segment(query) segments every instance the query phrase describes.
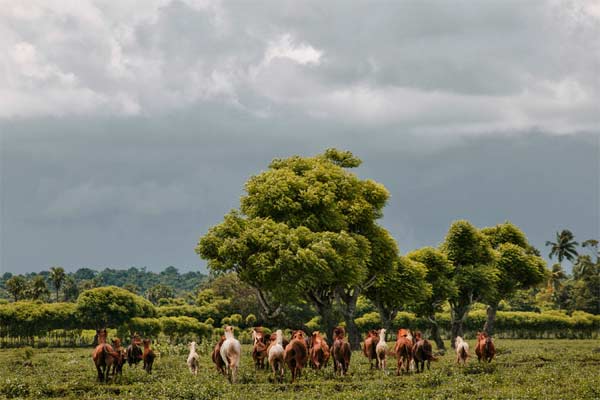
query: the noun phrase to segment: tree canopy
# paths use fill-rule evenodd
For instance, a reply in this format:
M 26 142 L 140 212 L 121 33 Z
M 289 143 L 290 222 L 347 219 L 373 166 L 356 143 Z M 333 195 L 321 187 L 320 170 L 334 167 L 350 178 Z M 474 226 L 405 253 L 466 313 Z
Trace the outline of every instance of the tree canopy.
M 113 286 L 107 286 L 88 290 L 81 293 L 77 300 L 77 310 L 85 325 L 91 328 L 110 327 L 117 328 L 135 317 L 151 317 L 155 315 L 155 310 L 152 304 L 147 300 L 124 289 Z
M 208 260 L 209 269 L 220 271 L 236 271 L 241 279 L 256 288 L 266 312 L 275 315 L 281 304 L 301 297 L 311 302 L 320 313 L 327 330 L 337 322 L 332 319 L 331 313 L 334 300 L 339 297 L 346 306 L 347 315 L 352 315 L 360 291 L 375 282 L 376 276 L 389 270 L 397 256 L 396 244 L 387 232 L 376 224 L 389 195 L 384 186 L 371 180 L 362 180 L 345 169 L 360 165 L 360 160 L 349 152 L 330 149 L 323 154 L 312 157 L 295 156 L 284 159 L 276 159 L 271 162 L 268 170 L 250 178 L 245 185 L 246 194 L 242 197 L 239 211 L 233 211 L 226 215 L 222 223 L 213 227 L 201 238 L 196 250 L 200 256 Z

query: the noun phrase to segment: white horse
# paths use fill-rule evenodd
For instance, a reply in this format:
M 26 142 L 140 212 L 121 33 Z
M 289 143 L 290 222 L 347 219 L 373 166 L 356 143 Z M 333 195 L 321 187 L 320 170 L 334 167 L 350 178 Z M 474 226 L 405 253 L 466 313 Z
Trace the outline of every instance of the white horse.
M 385 335 L 386 331 L 383 327 L 379 332 L 379 340 L 376 347 L 376 354 L 378 362 L 378 365 L 381 370 L 385 371 L 386 363 L 387 344 L 385 341 Z
M 221 346 L 220 354 L 226 368 L 226 373 L 230 382 L 235 384 L 237 371 L 240 362 L 241 352 L 241 346 L 239 341 L 235 339 L 232 326 L 226 326 L 224 330 L 225 340 Z
M 283 382 L 284 368 L 284 358 L 283 337 L 282 332 L 280 329 L 275 332 L 276 338 L 270 345 L 268 351 L 268 360 L 270 364 L 274 374 L 274 376 L 279 382 Z
M 197 375 L 198 368 L 199 362 L 199 356 L 196 351 L 196 343 L 197 342 L 193 341 L 188 346 L 190 350 L 187 360 L 187 364 L 191 373 L 194 375 Z
M 467 359 L 469 356 L 469 347 L 468 343 L 463 340 L 461 336 L 457 336 L 455 342 L 455 344 L 457 356 L 456 362 L 460 365 L 461 360 L 465 366 L 466 365 Z

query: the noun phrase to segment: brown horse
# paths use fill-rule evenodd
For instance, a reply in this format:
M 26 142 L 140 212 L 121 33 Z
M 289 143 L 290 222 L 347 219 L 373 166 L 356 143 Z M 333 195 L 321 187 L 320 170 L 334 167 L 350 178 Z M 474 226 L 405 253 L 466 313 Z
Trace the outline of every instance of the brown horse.
M 409 368 L 412 357 L 412 352 L 413 344 L 412 340 L 408 338 L 410 332 L 405 329 L 399 329 L 396 342 L 394 349 L 397 359 L 397 375 L 400 375 L 403 365 L 404 365 L 405 372 L 409 373 Z
M 417 372 L 424 372 L 425 363 L 427 363 L 427 369 L 430 370 L 430 362 L 435 360 L 431 343 L 427 340 L 422 337 L 421 332 L 416 331 L 415 336 L 415 344 L 413 345 L 413 349 L 412 356 L 415 362 Z
M 121 340 L 118 338 L 114 338 L 116 339 L 111 340 L 112 346 L 116 355 L 113 363 L 113 367 L 112 372 L 113 376 L 118 375 L 120 378 L 122 375 L 122 368 L 126 360 L 126 350 L 121 345 Z
M 106 327 L 96 331 L 98 339 L 98 344 L 95 348 L 92 354 L 92 358 L 96 367 L 98 375 L 98 382 L 107 382 L 110 370 L 118 355 L 114 350 L 112 346 L 106 343 L 107 334 Z
M 482 359 L 485 361 L 491 362 L 494 357 L 496 353 L 492 338 L 485 332 L 478 332 L 476 349 L 475 351 L 480 363 Z
M 370 330 L 367 334 L 367 336 L 364 341 L 363 348 L 363 352 L 369 361 L 370 369 L 373 369 L 373 361 L 375 361 L 375 368 L 379 368 L 378 367 L 376 352 L 376 347 L 379 340 L 378 332 L 375 330 Z
M 333 329 L 333 342 L 332 351 L 334 362 L 334 373 L 339 372 L 342 376 L 346 374 L 348 370 L 350 362 L 351 355 L 351 351 L 349 343 L 344 340 L 345 336 L 345 331 L 343 327 L 339 326 Z
M 312 367 L 319 370 L 322 366 L 326 366 L 330 357 L 330 352 L 328 344 L 326 342 L 322 337 L 319 331 L 313 331 L 312 336 L 310 350 L 309 349 L 311 363 Z
M 212 354 L 212 360 L 216 367 L 218 371 L 225 375 L 225 364 L 220 354 L 220 350 L 222 345 L 225 340 L 225 336 L 223 335 L 222 335 L 219 341 L 214 347 Z
M 154 360 L 156 356 L 154 352 L 150 347 L 151 341 L 150 339 L 143 339 L 143 348 L 144 348 L 142 356 L 143 364 L 143 368 L 147 373 L 151 373 L 153 365 Z
M 262 328 L 254 328 L 252 333 L 253 339 L 253 346 L 252 357 L 254 361 L 255 365 L 255 369 L 265 369 L 265 359 L 267 356 L 267 345 L 265 342 L 265 338 L 263 333 Z
M 295 379 L 300 377 L 302 368 L 305 366 L 308 361 L 308 351 L 304 331 L 298 330 L 293 332 L 292 339 L 286 347 L 284 355 L 284 360 L 291 372 L 292 376 L 291 384 Z

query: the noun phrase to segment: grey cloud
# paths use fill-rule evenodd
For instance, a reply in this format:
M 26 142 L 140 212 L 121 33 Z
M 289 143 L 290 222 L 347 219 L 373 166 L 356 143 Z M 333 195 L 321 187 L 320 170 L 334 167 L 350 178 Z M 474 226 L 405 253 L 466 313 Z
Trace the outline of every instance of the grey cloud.
M 0 15 L 6 25 L 7 63 L 11 76 L 1 117 L 10 118 L 40 115 L 152 115 L 188 107 L 203 106 L 216 101 L 226 107 L 236 107 L 255 117 L 266 118 L 285 114 L 289 106 L 306 118 L 325 118 L 340 122 L 352 115 L 354 123 L 369 125 L 395 123 L 408 132 L 437 135 L 471 135 L 486 132 L 523 132 L 533 129 L 554 133 L 593 131 L 600 123 L 595 110 L 600 98 L 600 85 L 596 71 L 600 68 L 600 18 L 588 2 L 541 2 L 525 6 L 516 1 L 477 4 L 467 1 L 448 3 L 412 2 L 386 3 L 358 2 L 351 7 L 339 2 L 277 2 L 217 3 L 174 0 L 161 2 L 124 2 L 118 5 L 79 2 L 71 9 L 31 2 L 28 14 L 15 5 Z M 306 66 L 291 59 L 264 60 L 271 46 L 283 37 L 290 37 L 290 52 L 306 47 L 322 54 L 318 63 Z M 32 57 L 15 56 L 14 48 L 30 48 Z M 31 71 L 37 78 L 25 75 L 23 71 Z M 58 81 L 42 71 L 51 71 Z

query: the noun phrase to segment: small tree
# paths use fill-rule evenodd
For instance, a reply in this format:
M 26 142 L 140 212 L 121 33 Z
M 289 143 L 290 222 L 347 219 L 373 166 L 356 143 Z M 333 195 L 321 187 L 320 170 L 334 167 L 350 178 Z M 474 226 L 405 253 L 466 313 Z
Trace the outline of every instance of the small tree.
M 498 271 L 498 279 L 495 284 L 495 289 L 483 298 L 488 305 L 486 322 L 483 328 L 489 335 L 493 334 L 496 315 L 500 301 L 508 299 L 518 290 L 529 289 L 543 282 L 546 276 L 546 264 L 542 258 L 534 254 L 523 232 L 513 224 L 508 222 L 489 228 L 485 228 L 481 230 L 497 253 L 495 265 Z
M 160 299 L 171 299 L 175 297 L 175 291 L 171 286 L 163 284 L 158 284 L 146 290 L 146 298 L 151 302 L 156 305 L 158 304 Z
M 436 313 L 442 311 L 442 307 L 449 299 L 457 297 L 457 289 L 455 281 L 453 279 L 454 267 L 445 254 L 438 250 L 430 247 L 426 247 L 411 252 L 406 256 L 410 259 L 418 262 L 425 266 L 426 270 L 425 281 L 431 285 L 432 290 L 430 296 L 419 302 L 415 308 L 417 314 L 426 318 L 430 325 L 432 338 L 436 343 L 437 348 L 445 351 L 445 345 L 440 335 L 438 323 L 436 317 Z
M 441 248 L 454 267 L 453 281 L 457 288 L 457 294 L 449 299 L 451 310 L 451 325 L 452 347 L 454 347 L 455 336 L 463 336 L 463 326 L 473 302 L 480 301 L 486 296 L 493 296 L 498 278 L 498 270 L 495 265 L 495 257 L 494 252 L 488 240 L 480 231 L 467 221 L 461 220 L 452 224 L 443 243 Z
M 61 267 L 54 267 L 50 268 L 50 275 L 49 275 L 51 282 L 52 282 L 55 289 L 56 295 L 56 300 L 58 303 L 59 299 L 59 292 L 65 280 L 66 276 L 64 269 Z
M 85 326 L 97 329 L 103 327 L 118 327 L 135 317 L 153 317 L 155 314 L 155 310 L 152 304 L 145 299 L 126 290 L 115 286 L 108 286 L 88 290 L 81 293 L 77 301 L 77 310 Z
M 391 271 L 379 278 L 376 283 L 367 290 L 366 294 L 378 309 L 381 323 L 388 331 L 392 328 L 392 324 L 398 312 L 404 310 L 408 307 L 415 307 L 420 303 L 431 296 L 432 292 L 431 285 L 425 281 L 426 273 L 426 267 L 422 264 L 409 258 L 400 256 Z
M 15 302 L 18 301 L 24 297 L 24 294 L 27 288 L 27 282 L 23 276 L 19 275 L 15 275 L 6 281 L 6 290 L 12 295 Z
M 46 298 L 50 293 L 47 286 L 46 282 L 43 276 L 37 275 L 28 282 L 28 286 L 26 290 L 26 297 L 27 297 L 33 300 L 38 300 Z

